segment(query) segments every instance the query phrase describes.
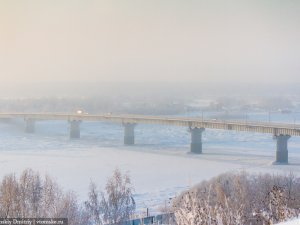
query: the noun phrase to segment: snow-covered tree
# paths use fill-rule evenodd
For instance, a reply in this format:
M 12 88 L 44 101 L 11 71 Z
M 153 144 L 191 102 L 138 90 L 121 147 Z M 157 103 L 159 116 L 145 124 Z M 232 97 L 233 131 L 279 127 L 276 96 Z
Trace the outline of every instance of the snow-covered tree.
M 230 173 L 221 175 L 208 181 L 203 182 L 197 186 L 186 192 L 174 200 L 174 211 L 177 224 L 184 225 L 201 224 L 222 225 L 241 224 L 245 225 L 249 224 L 253 225 L 260 224 L 274 224 L 298 216 L 300 208 L 300 200 L 299 196 L 300 190 L 300 178 L 295 178 L 292 174 L 286 175 L 268 175 L 270 174 L 261 175 L 242 173 Z
M 89 199 L 85 204 L 88 212 L 90 213 L 91 217 L 95 224 L 111 224 L 118 225 L 125 221 L 130 219 L 135 210 L 136 205 L 133 196 L 133 189 L 130 178 L 127 174 L 122 174 L 120 170 L 116 169 L 113 174 L 111 178 L 108 179 L 105 189 L 105 192 L 98 192 L 95 184 L 93 182 L 90 186 Z
M 64 193 L 57 183 L 48 176 L 42 177 L 39 173 L 27 168 L 21 175 L 19 179 L 13 174 L 5 176 L 0 184 L 0 217 L 5 218 L 9 218 L 24 217 L 29 218 L 42 217 L 51 218 L 49 217 L 58 218 L 69 218 L 69 225 L 90 225 L 87 215 L 78 202 L 75 193 L 69 192 Z

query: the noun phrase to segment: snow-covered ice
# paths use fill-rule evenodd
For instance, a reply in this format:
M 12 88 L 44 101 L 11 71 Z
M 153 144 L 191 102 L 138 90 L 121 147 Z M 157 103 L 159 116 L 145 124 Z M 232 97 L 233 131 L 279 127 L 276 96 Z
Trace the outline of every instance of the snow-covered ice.
M 175 127 L 155 125 L 138 125 L 135 130 L 136 136 L 136 146 L 123 146 L 123 127 L 119 124 L 99 122 L 83 122 L 81 126 L 81 140 L 70 140 L 68 136 L 68 123 L 64 121 L 41 121 L 36 124 L 36 134 L 26 134 L 23 130 L 23 121 L 16 121 L 12 123 L 0 123 L 0 177 L 12 172 L 19 173 L 28 167 L 50 175 L 55 178 L 64 189 L 70 189 L 76 191 L 81 200 L 86 199 L 90 180 L 94 181 L 103 189 L 107 179 L 117 167 L 130 173 L 135 189 L 135 196 L 139 211 L 148 207 L 153 212 L 157 210 L 157 206 L 168 204 L 169 199 L 191 186 L 203 180 L 208 179 L 223 172 L 243 170 L 254 172 L 288 173 L 292 171 L 300 176 L 300 137 L 292 137 L 289 142 L 289 155 L 290 165 L 271 165 L 275 158 L 275 143 L 271 135 L 252 133 L 216 130 L 205 130 L 203 138 L 203 155 L 194 155 L 189 153 L 190 135 L 185 127 Z

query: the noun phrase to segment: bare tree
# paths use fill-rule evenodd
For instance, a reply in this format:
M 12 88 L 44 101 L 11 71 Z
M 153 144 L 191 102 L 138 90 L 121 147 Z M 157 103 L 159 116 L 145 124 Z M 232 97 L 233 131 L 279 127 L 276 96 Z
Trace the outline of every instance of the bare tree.
M 75 194 L 70 192 L 64 193 L 54 180 L 52 180 L 49 176 L 41 177 L 40 174 L 30 169 L 26 169 L 21 175 L 18 180 L 14 174 L 7 175 L 3 178 L 0 187 L 0 217 L 6 218 L 19 217 L 38 217 L 69 218 L 69 225 L 90 225 L 89 219 L 85 210 L 82 209 L 76 198 Z
M 101 205 L 100 198 L 101 194 L 97 189 L 96 183 L 92 182 L 90 184 L 90 190 L 88 195 L 89 199 L 89 200 L 85 202 L 86 209 L 90 216 L 90 218 L 95 225 L 102 225 L 103 223 L 103 210 Z
M 0 190 L 0 216 L 6 218 L 13 216 L 15 212 L 19 211 L 20 209 L 18 204 L 18 200 L 19 192 L 16 178 L 14 174 L 12 174 L 4 177 L 1 183 Z
M 98 192 L 95 184 L 91 182 L 89 196 L 89 200 L 85 204 L 87 209 L 91 216 L 93 221 L 97 224 L 111 224 L 118 225 L 127 220 L 131 217 L 135 210 L 136 205 L 133 196 L 133 189 L 130 178 L 127 174 L 121 174 L 120 170 L 116 169 L 113 174 L 111 178 L 108 179 L 105 189 L 105 192 Z
M 115 170 L 111 178 L 108 179 L 104 192 L 99 192 L 95 184 L 91 182 L 89 196 L 89 200 L 83 205 L 79 204 L 74 192 L 63 192 L 56 182 L 52 180 L 49 176 L 42 177 L 39 173 L 27 168 L 21 175 L 18 180 L 14 174 L 7 175 L 3 178 L 0 184 L 0 217 L 6 218 L 15 217 L 42 217 L 69 218 L 69 225 L 82 225 L 119 224 L 124 221 L 129 219 L 135 209 L 135 203 L 133 197 L 133 188 L 128 174 L 122 174 L 119 170 Z

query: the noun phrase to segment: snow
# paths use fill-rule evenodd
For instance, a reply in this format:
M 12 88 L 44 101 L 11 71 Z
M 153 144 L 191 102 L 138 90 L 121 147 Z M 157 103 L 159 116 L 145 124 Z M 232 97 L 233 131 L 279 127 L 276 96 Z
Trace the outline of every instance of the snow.
M 300 219 L 295 219 L 285 222 L 280 223 L 277 225 L 300 225 Z
M 150 213 L 156 213 L 159 206 L 169 204 L 169 200 L 183 191 L 195 184 L 227 171 L 237 171 L 242 170 L 253 172 L 288 173 L 292 171 L 300 176 L 300 137 L 292 137 L 289 142 L 289 165 L 271 165 L 275 158 L 275 142 L 272 138 L 272 135 L 207 129 L 203 135 L 203 155 L 189 154 L 190 135 L 186 128 L 155 125 L 145 125 L 139 124 L 136 128 L 136 146 L 123 146 L 123 127 L 119 124 L 99 122 L 83 122 L 81 126 L 81 140 L 70 140 L 68 136 L 68 123 L 64 121 L 41 121 L 36 124 L 36 134 L 26 134 L 23 130 L 23 121 L 15 121 L 11 123 L 0 123 L 0 178 L 11 172 L 18 174 L 28 167 L 50 175 L 55 178 L 62 187 L 67 190 L 74 190 L 82 202 L 86 199 L 90 180 L 94 181 L 103 189 L 107 179 L 116 167 L 129 172 L 135 188 L 135 198 L 140 212 L 150 207 Z M 250 116 L 256 118 L 255 114 Z

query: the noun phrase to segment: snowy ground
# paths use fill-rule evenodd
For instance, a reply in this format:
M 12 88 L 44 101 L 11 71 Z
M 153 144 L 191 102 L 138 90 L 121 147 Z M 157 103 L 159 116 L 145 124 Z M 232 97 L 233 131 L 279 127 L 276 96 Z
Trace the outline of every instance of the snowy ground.
M 280 223 L 277 225 L 300 225 L 300 219 L 295 219 L 285 222 Z
M 136 145 L 131 147 L 123 147 L 123 129 L 121 125 L 101 122 L 82 122 L 82 136 L 80 140 L 69 140 L 68 135 L 68 123 L 63 121 L 45 121 L 36 123 L 36 134 L 24 134 L 22 121 L 16 121 L 12 123 L 0 123 L 0 177 L 8 173 L 14 172 L 19 173 L 26 168 L 32 168 L 41 172 L 50 174 L 66 189 L 71 189 L 78 193 L 80 200 L 86 199 L 90 180 L 95 181 L 102 189 L 107 178 L 112 172 L 117 167 L 130 173 L 135 189 L 138 208 L 141 212 L 149 206 L 150 213 L 156 211 L 158 205 L 168 204 L 169 200 L 181 191 L 203 180 L 208 179 L 223 172 L 230 171 L 244 170 L 254 172 L 288 173 L 292 171 L 300 176 L 300 137 L 292 137 L 289 142 L 289 153 L 290 165 L 280 166 L 271 165 L 275 158 L 275 143 L 271 135 L 217 130 L 205 130 L 203 138 L 204 155 L 194 155 L 189 153 L 190 135 L 187 131 L 187 128 L 152 125 L 137 125 L 136 130 Z M 294 117 L 287 119 L 278 118 L 277 121 L 295 121 Z M 261 118 L 255 114 L 249 114 L 249 118 Z

